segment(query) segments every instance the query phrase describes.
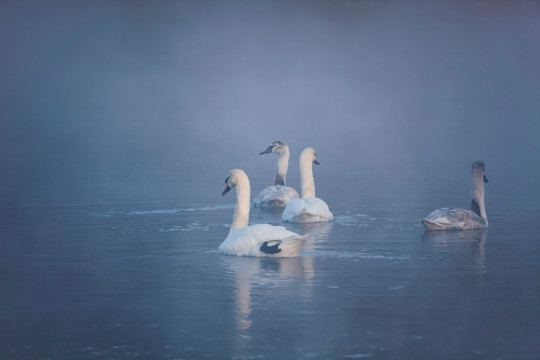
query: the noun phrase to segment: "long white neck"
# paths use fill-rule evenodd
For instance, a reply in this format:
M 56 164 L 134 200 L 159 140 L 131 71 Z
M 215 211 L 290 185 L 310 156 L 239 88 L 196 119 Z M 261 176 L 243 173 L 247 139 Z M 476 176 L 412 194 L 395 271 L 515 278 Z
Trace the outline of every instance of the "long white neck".
M 315 188 L 312 165 L 312 159 L 304 153 L 302 153 L 300 159 L 300 164 L 301 186 L 301 194 L 303 200 L 308 198 L 315 197 Z
M 487 222 L 488 221 L 485 209 L 484 198 L 484 189 L 483 174 L 473 173 L 472 180 L 472 185 L 471 194 L 472 200 L 471 205 L 471 209 Z
M 285 147 L 284 149 L 279 155 L 276 172 L 275 176 L 274 185 L 281 185 L 285 186 L 286 182 L 286 175 L 287 175 L 289 159 L 290 155 L 288 147 Z
M 237 200 L 234 213 L 233 220 L 229 233 L 230 234 L 242 228 L 247 226 L 249 221 L 250 203 L 250 184 L 247 175 L 243 174 L 244 175 L 238 176 L 236 187 Z

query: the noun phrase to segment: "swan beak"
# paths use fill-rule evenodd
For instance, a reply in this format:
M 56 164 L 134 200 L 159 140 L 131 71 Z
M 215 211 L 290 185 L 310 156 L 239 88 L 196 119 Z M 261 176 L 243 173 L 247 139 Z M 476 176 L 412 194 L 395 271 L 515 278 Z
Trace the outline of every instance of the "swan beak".
M 316 159 L 312 162 L 315 163 L 317 165 L 319 165 L 320 164 L 318 160 Z
M 259 155 L 270 153 L 272 152 L 274 145 L 270 145 L 269 147 L 262 152 L 259 153 Z
M 485 183 L 488 183 L 488 180 L 486 176 L 484 174 L 483 178 L 483 182 Z
M 226 187 L 225 189 L 222 193 L 221 195 L 224 196 L 231 190 L 231 187 L 227 184 L 226 183 Z

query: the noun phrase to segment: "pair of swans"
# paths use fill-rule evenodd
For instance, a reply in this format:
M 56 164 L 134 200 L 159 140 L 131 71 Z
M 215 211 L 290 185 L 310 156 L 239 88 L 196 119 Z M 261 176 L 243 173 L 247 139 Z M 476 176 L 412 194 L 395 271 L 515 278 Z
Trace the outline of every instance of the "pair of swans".
M 287 230 L 282 226 L 274 226 L 267 224 L 260 224 L 248 226 L 250 206 L 250 185 L 248 176 L 242 169 L 232 169 L 225 181 L 226 187 L 222 194 L 226 195 L 232 188 L 236 187 L 237 199 L 233 220 L 228 236 L 219 247 L 220 253 L 242 256 L 261 256 L 294 257 L 298 256 L 307 238 L 307 234 L 301 235 Z M 325 202 L 315 196 L 315 188 L 312 167 L 312 163 L 319 164 L 314 148 L 308 147 L 302 151 L 300 158 L 300 166 L 302 189 L 302 198 L 294 198 L 289 200 L 282 215 L 282 220 L 290 222 L 312 222 L 331 221 L 333 216 Z M 276 187 L 285 187 L 285 179 L 289 153 L 287 145 L 282 142 L 275 142 L 262 153 L 270 153 L 275 148 L 285 154 L 285 161 L 278 161 L 278 169 L 276 173 L 276 179 L 273 191 L 284 190 Z M 273 203 L 279 204 L 284 201 L 282 197 Z
M 275 141 L 265 150 L 259 154 L 275 153 L 279 154 L 274 184 L 263 189 L 254 200 L 254 207 L 285 208 L 282 214 L 282 221 L 302 223 L 332 221 L 333 215 L 325 202 L 315 196 L 315 187 L 312 164 L 320 165 L 315 150 L 309 146 L 302 151 L 299 162 L 301 179 L 301 189 L 302 197 L 299 198 L 298 193 L 292 188 L 285 185 L 289 159 L 290 155 L 288 145 L 282 141 Z

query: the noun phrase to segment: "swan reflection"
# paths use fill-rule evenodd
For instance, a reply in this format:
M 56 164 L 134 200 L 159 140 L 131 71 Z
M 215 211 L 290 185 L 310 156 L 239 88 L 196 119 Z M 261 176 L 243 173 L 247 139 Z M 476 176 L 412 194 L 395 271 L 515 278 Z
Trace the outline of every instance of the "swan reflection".
M 303 256 L 295 258 L 268 258 L 221 256 L 222 260 L 234 275 L 236 288 L 235 307 L 235 329 L 237 333 L 237 350 L 241 351 L 246 348 L 246 344 L 249 339 L 249 331 L 253 322 L 251 315 L 254 305 L 252 295 L 264 296 L 265 305 L 282 302 L 282 295 L 287 296 L 292 288 L 305 301 L 309 301 L 312 295 L 311 291 L 313 278 L 315 274 L 313 258 Z
M 321 222 L 317 223 L 293 223 L 285 225 L 292 230 L 300 234 L 309 234 L 308 239 L 304 246 L 303 250 L 308 251 L 313 251 L 316 244 L 325 243 L 329 240 L 332 228 L 334 223 L 332 222 Z
M 481 229 L 458 231 L 426 231 L 422 237 L 422 241 L 429 242 L 435 242 L 440 245 L 446 246 L 452 244 L 469 244 L 473 254 L 475 266 L 477 271 L 477 275 L 482 276 L 486 273 L 485 245 L 487 236 L 487 229 Z

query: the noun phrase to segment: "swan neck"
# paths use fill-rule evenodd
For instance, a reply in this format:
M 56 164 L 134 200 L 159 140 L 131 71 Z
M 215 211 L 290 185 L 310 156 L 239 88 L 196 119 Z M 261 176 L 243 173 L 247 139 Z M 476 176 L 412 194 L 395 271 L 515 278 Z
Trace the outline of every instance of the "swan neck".
M 487 222 L 487 217 L 485 209 L 484 196 L 484 189 L 483 174 L 473 174 L 472 178 L 471 195 L 472 200 L 471 205 L 471 210 L 473 211 L 483 219 Z
M 229 234 L 247 226 L 249 221 L 250 201 L 250 185 L 249 180 L 246 176 L 241 178 L 237 181 L 236 188 L 236 193 L 237 199 L 233 218 L 233 222 L 231 226 Z
M 301 188 L 301 196 L 303 200 L 308 198 L 315 197 L 315 188 L 312 165 L 312 160 L 309 158 L 301 156 L 300 161 Z
M 286 175 L 287 175 L 289 159 L 290 155 L 288 147 L 286 147 L 279 155 L 276 172 L 275 176 L 274 185 L 281 185 L 285 186 L 286 182 Z

